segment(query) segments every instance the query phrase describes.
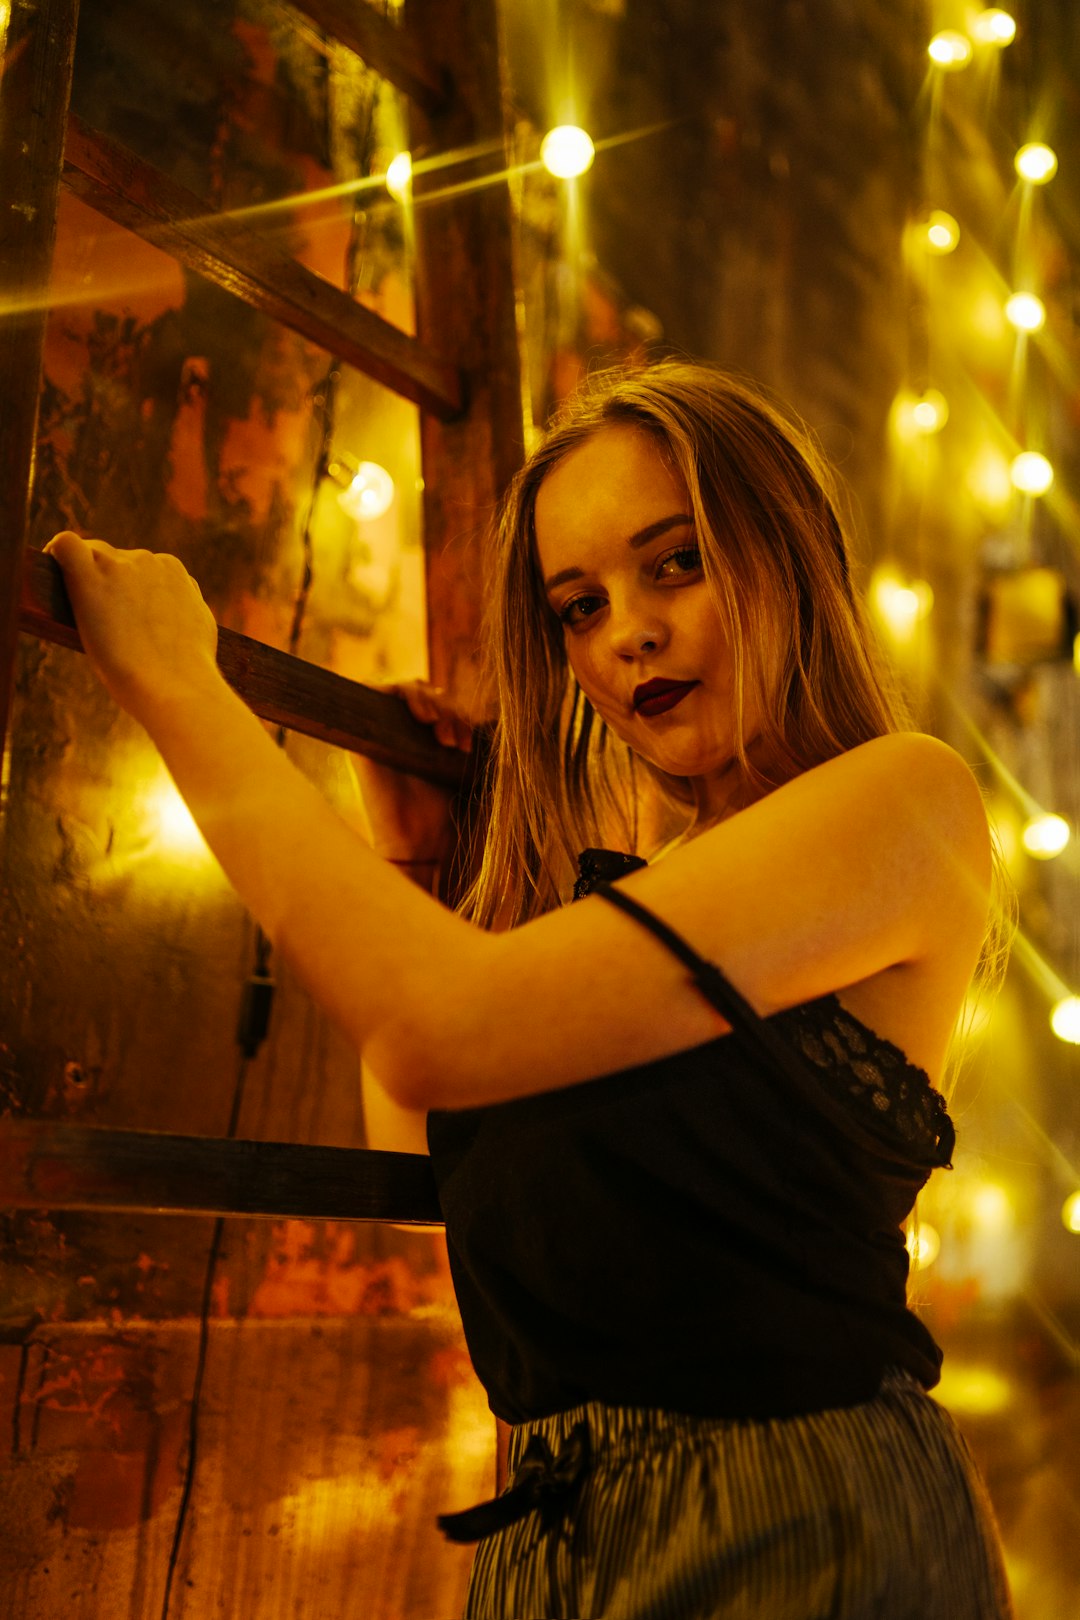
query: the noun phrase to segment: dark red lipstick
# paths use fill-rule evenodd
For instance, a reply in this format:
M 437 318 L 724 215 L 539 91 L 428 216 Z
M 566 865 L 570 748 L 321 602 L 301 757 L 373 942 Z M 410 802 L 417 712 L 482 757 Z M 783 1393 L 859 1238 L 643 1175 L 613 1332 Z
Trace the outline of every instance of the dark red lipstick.
M 673 708 L 695 687 L 699 684 L 697 681 L 681 682 L 659 679 L 654 679 L 639 686 L 635 689 L 633 701 L 635 712 L 649 717 L 657 715 Z

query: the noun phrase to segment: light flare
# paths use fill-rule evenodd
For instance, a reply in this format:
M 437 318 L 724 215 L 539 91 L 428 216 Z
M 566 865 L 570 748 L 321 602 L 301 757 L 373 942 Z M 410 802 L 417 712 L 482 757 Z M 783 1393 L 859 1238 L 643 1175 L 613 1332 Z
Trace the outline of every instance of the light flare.
M 970 40 L 963 34 L 955 30 L 944 30 L 935 35 L 928 46 L 928 54 L 932 62 L 938 67 L 947 72 L 959 71 L 967 67 L 972 60 L 973 50 Z
M 1028 854 L 1039 860 L 1049 860 L 1060 854 L 1067 846 L 1071 836 L 1069 824 L 1063 817 L 1049 812 L 1030 818 L 1022 830 L 1022 843 Z
M 970 23 L 971 33 L 976 42 L 1002 49 L 1014 41 L 1017 30 L 1016 21 L 1008 12 L 1001 8 L 989 8 L 978 14 Z
M 1040 453 L 1030 451 L 1021 453 L 1014 458 L 1011 464 L 1010 474 L 1014 487 L 1022 493 L 1037 497 L 1046 494 L 1052 486 L 1054 481 L 1053 467 L 1047 458 Z
M 1063 998 L 1056 1003 L 1051 1012 L 1050 1023 L 1054 1035 L 1064 1043 L 1080 1045 L 1080 997 L 1072 995 Z
M 1058 159 L 1052 148 L 1043 143 L 1035 142 L 1026 144 L 1017 151 L 1014 161 L 1015 169 L 1019 176 L 1030 183 L 1039 185 L 1048 183 L 1056 173 L 1058 165 Z
M 1031 333 L 1041 330 L 1046 321 L 1046 309 L 1041 299 L 1032 293 L 1020 292 L 1012 295 L 1005 304 L 1005 314 L 1008 321 L 1016 330 Z
M 955 218 L 944 210 L 934 210 L 930 214 L 925 227 L 925 240 L 929 251 L 939 255 L 945 255 L 954 251 L 960 241 L 960 228 Z
M 542 165 L 555 177 L 569 179 L 578 177 L 590 168 L 594 160 L 596 148 L 591 138 L 585 130 L 573 125 L 560 125 L 550 130 L 543 139 L 540 150 Z

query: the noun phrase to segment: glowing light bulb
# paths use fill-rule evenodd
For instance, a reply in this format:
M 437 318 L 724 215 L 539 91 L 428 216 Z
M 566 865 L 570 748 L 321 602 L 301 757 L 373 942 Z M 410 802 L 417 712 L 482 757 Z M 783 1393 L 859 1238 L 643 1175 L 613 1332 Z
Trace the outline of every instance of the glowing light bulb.
M 939 1254 L 941 1245 L 940 1237 L 936 1229 L 926 1221 L 920 1221 L 917 1230 L 912 1229 L 907 1232 L 906 1245 L 914 1269 L 925 1269 L 931 1265 Z
M 977 1189 L 971 1201 L 971 1215 L 976 1225 L 985 1233 L 1000 1233 L 1012 1224 L 1013 1213 L 1011 1201 L 1005 1189 L 993 1183 L 983 1182 Z
M 210 852 L 202 834 L 184 801 L 169 777 L 163 774 L 150 785 L 146 799 L 146 804 L 151 822 L 155 827 L 158 849 L 171 858 L 185 864 L 208 859 Z
M 906 585 L 890 573 L 881 573 L 872 584 L 872 595 L 876 608 L 893 636 L 901 640 L 910 635 L 917 623 L 931 611 L 933 604 L 933 592 L 927 581 L 917 580 Z
M 942 210 L 933 210 L 929 216 L 925 229 L 926 245 L 931 252 L 940 255 L 951 253 L 957 247 L 960 237 L 960 229 L 955 217 Z
M 928 46 L 928 54 L 935 65 L 948 72 L 958 71 L 966 67 L 972 59 L 973 49 L 970 41 L 965 35 L 954 30 L 946 30 L 935 35 Z
M 992 8 L 983 11 L 972 20 L 971 31 L 975 39 L 980 43 L 1002 48 L 1010 44 L 1015 38 L 1017 29 L 1015 19 L 1005 10 L 998 8 Z
M 935 1390 L 935 1399 L 939 1399 L 950 1411 L 957 1411 L 966 1415 L 987 1416 L 1007 1409 L 1013 1399 L 1013 1390 L 1009 1380 L 988 1366 L 962 1365 L 955 1362 L 946 1367 Z
M 586 172 L 593 163 L 595 152 L 594 143 L 584 130 L 572 125 L 562 125 L 554 128 L 547 133 L 542 142 L 540 154 L 543 165 L 551 174 L 559 178 L 574 178 Z
M 1068 1231 L 1080 1234 L 1080 1191 L 1076 1191 L 1066 1200 L 1062 1210 L 1062 1221 Z
M 948 419 L 948 405 L 944 397 L 939 391 L 931 389 L 926 391 L 911 407 L 912 422 L 917 432 L 923 435 L 929 435 L 939 432 L 945 425 Z
M 1022 832 L 1022 842 L 1025 850 L 1036 859 L 1047 860 L 1054 858 L 1064 850 L 1070 840 L 1070 827 L 1065 819 L 1055 814 L 1046 813 L 1032 818 L 1025 825 Z
M 1042 143 L 1028 143 L 1018 150 L 1014 160 L 1015 168 L 1020 177 L 1032 184 L 1044 184 L 1054 177 L 1058 166 L 1057 156 L 1050 147 Z
M 348 488 L 338 495 L 338 501 L 343 510 L 356 521 L 369 521 L 379 518 L 388 511 L 394 499 L 395 490 L 392 476 L 377 463 L 361 462 Z
M 1011 465 L 1010 474 L 1014 487 L 1022 493 L 1037 496 L 1045 494 L 1051 487 L 1054 481 L 1054 470 L 1046 457 L 1037 452 L 1023 452 L 1015 457 Z
M 1009 462 L 993 445 L 987 444 L 977 455 L 969 470 L 967 484 L 972 496 L 982 509 L 992 516 L 1003 516 L 1012 500 L 1013 490 Z
M 1044 326 L 1046 319 L 1046 308 L 1038 297 L 1029 293 L 1016 293 L 1009 298 L 1005 306 L 1005 314 L 1008 321 L 1015 329 L 1029 333 L 1038 331 Z
M 391 194 L 401 202 L 407 201 L 411 191 L 412 169 L 412 162 L 410 153 L 406 151 L 397 154 L 388 166 L 384 182 Z
M 1069 996 L 1056 1003 L 1052 1010 L 1050 1021 L 1053 1034 L 1063 1041 L 1072 1044 L 1080 1044 L 1080 997 Z

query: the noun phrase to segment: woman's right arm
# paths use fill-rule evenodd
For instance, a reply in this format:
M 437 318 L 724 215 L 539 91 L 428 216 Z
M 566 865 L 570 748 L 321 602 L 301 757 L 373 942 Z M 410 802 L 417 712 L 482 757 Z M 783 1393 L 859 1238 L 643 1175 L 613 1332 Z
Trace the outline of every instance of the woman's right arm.
M 454 791 L 405 774 L 358 755 L 352 760 L 367 840 L 372 848 L 424 891 L 438 896 L 441 881 L 455 854 L 457 836 L 453 813 Z M 361 1063 L 361 1097 L 367 1147 L 375 1150 L 427 1154 L 426 1110 L 405 1109 L 389 1096 L 368 1063 Z M 444 692 L 424 681 L 413 681 L 388 688 L 406 702 L 415 720 L 431 725 L 437 740 L 444 746 L 470 752 L 473 728 L 453 709 Z

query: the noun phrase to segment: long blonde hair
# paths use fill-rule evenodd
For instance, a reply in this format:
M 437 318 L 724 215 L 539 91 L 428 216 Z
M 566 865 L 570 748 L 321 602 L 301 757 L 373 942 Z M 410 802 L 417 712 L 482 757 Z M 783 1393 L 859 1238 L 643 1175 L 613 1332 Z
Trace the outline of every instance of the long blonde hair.
M 876 736 L 908 728 L 911 719 L 852 584 L 850 554 L 830 471 L 807 428 L 784 415 L 757 389 L 707 364 L 666 361 L 648 368 L 597 373 L 566 403 L 507 491 L 498 526 L 486 631 L 489 673 L 500 704 L 484 795 L 483 860 L 462 908 L 484 926 L 516 924 L 562 903 L 580 849 L 600 843 L 614 825 L 633 846 L 641 769 L 689 819 L 690 785 L 641 764 L 596 715 L 569 670 L 561 625 L 545 597 L 536 548 L 533 510 L 545 476 L 579 445 L 606 427 L 630 426 L 651 435 L 688 490 L 704 571 L 733 660 L 737 763 L 746 797 L 759 797 L 803 771 Z M 741 722 L 749 696 L 763 719 L 750 761 Z

